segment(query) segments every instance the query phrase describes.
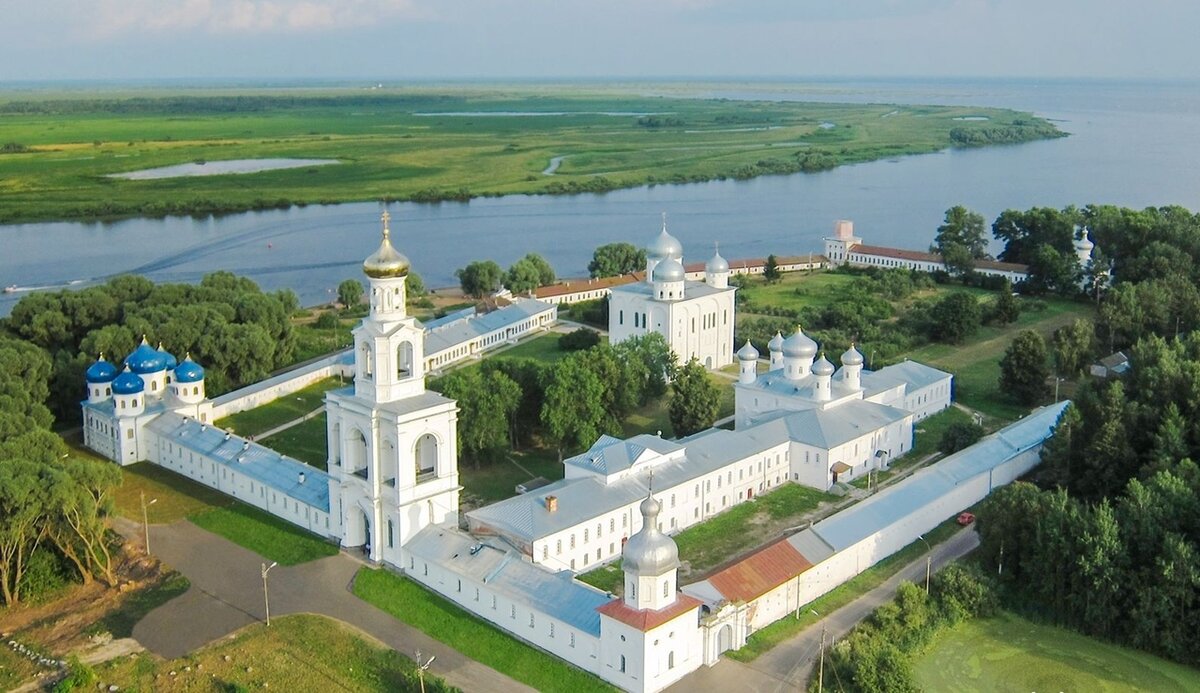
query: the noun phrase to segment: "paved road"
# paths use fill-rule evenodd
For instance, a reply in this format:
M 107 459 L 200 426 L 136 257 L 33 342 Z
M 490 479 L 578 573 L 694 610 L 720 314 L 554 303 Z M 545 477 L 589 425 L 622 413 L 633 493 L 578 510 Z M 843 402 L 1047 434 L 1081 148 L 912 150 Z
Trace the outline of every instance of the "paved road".
M 840 639 L 878 607 L 893 597 L 900 583 L 905 580 L 923 585 L 926 569 L 926 554 L 906 566 L 882 584 L 827 616 L 810 627 L 750 663 L 745 664 L 724 658 L 711 668 L 703 668 L 687 676 L 668 690 L 677 693 L 704 690 L 735 690 L 758 693 L 777 693 L 804 689 L 818 657 L 822 627 L 826 630 L 827 644 Z M 935 572 L 950 562 L 961 557 L 979 545 L 979 539 L 973 527 L 968 527 L 934 548 L 932 565 Z
M 260 556 L 184 521 L 168 525 L 151 526 L 151 543 L 156 556 L 188 577 L 192 585 L 187 593 L 152 611 L 134 627 L 133 637 L 150 651 L 168 658 L 179 657 L 236 630 L 265 619 Z M 354 574 L 362 564 L 344 553 L 295 566 L 277 566 L 269 572 L 271 617 L 294 613 L 316 613 L 347 622 L 409 657 L 419 649 L 424 656 L 437 655 L 431 671 L 465 691 L 529 691 L 533 690 L 494 670 L 469 658 L 355 597 L 349 590 Z M 118 528 L 125 536 L 140 538 L 140 524 L 120 522 Z

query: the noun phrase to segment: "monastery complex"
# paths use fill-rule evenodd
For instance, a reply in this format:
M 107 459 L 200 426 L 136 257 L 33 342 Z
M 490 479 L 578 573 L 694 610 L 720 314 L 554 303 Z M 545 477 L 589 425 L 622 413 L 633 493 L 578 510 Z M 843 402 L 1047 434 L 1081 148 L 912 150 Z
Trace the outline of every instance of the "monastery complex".
M 694 358 L 709 368 L 738 363 L 734 430 L 712 429 L 674 441 L 655 435 L 601 437 L 587 450 L 564 461 L 564 479 L 460 516 L 456 402 L 426 388 L 426 376 L 437 366 L 428 356 L 439 335 L 407 313 L 405 287 L 410 261 L 393 246 L 386 212 L 379 247 L 363 264 L 371 312 L 353 332 L 353 350 L 317 365 L 352 378 L 352 383 L 327 395 L 327 474 L 214 426 L 212 420 L 250 396 L 260 404 L 278 391 L 276 382 L 212 401 L 205 396 L 203 367 L 143 342 L 120 366 L 101 359 L 87 370 L 88 394 L 83 404 L 85 444 L 121 465 L 146 460 L 247 502 L 403 574 L 513 635 L 627 691 L 659 691 L 745 642 L 748 635 L 829 591 L 1032 468 L 1065 403 L 1047 407 L 831 516 L 695 583 L 679 585 L 679 553 L 671 535 L 791 482 L 822 490 L 883 468 L 911 450 L 915 422 L 952 405 L 952 375 L 912 361 L 870 371 L 855 346 L 833 360 L 801 330 L 771 339 L 765 365 L 754 346 L 733 344 L 735 287 L 729 286 L 730 264 L 716 253 L 696 276 L 682 263 L 683 247 L 665 228 L 649 243 L 645 275 L 610 285 L 610 336 L 614 342 L 653 331 L 662 334 L 682 361 Z M 839 223 L 822 262 L 868 264 L 875 255 Z M 574 579 L 577 574 L 621 558 L 624 594 L 615 596 Z M 529 303 L 497 332 L 543 328 L 554 314 Z M 465 340 L 493 333 L 464 328 Z

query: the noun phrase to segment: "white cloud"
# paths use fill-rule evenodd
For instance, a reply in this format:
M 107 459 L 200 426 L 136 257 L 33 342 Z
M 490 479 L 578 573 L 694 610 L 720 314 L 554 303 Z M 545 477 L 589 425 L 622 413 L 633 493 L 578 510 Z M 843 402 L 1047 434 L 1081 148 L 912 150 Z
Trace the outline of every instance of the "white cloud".
M 216 34 L 243 34 L 301 32 L 371 25 L 385 20 L 430 18 L 431 13 L 417 5 L 415 0 L 101 0 L 94 3 L 85 3 L 79 8 L 84 32 L 94 36 L 109 37 L 122 34 L 159 34 L 175 31 L 200 31 Z

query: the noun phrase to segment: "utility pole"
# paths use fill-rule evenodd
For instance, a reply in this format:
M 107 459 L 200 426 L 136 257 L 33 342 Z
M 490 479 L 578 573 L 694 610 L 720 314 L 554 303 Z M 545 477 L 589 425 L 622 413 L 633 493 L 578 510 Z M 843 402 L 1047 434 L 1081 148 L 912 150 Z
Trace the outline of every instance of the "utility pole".
M 932 556 L 932 549 L 928 542 L 922 535 L 918 535 L 918 538 L 926 545 L 928 553 L 927 554 L 927 568 L 925 586 L 925 588 L 928 595 L 929 592 Z
M 143 512 L 144 542 L 146 554 L 150 555 L 150 541 L 148 529 L 148 516 L 147 507 L 157 502 L 157 498 L 151 499 L 148 504 L 145 497 L 144 489 L 139 492 L 140 496 L 141 505 Z
M 824 646 L 826 634 L 826 627 L 823 621 L 822 628 L 820 646 L 819 671 L 818 680 L 818 693 L 823 693 L 823 674 L 824 652 Z
M 423 676 L 425 672 L 436 658 L 436 655 L 430 657 L 427 661 L 422 664 L 422 655 L 419 649 L 416 653 L 415 662 L 417 666 L 417 671 L 419 679 L 421 693 L 425 693 L 425 689 Z
M 268 574 L 271 569 L 277 565 L 277 562 L 273 562 L 270 566 L 262 562 L 261 575 L 263 583 L 265 614 L 265 622 L 266 626 L 270 627 L 269 595 L 268 597 Z

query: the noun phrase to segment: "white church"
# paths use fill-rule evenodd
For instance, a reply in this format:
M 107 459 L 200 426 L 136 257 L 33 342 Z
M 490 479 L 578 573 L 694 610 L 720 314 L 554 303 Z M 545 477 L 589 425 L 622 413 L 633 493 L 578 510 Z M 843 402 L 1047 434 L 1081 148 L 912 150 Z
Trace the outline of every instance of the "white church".
M 83 406 L 86 444 L 122 465 L 147 460 L 236 497 L 391 567 L 505 631 L 627 691 L 659 691 L 742 643 L 755 628 L 753 601 L 723 595 L 720 582 L 690 591 L 678 583 L 679 556 L 671 535 L 790 482 L 826 489 L 889 463 L 911 449 L 914 422 L 951 404 L 951 375 L 909 361 L 871 372 L 857 349 L 847 350 L 836 369 L 802 331 L 772 340 L 767 368 L 760 373 L 759 353 L 748 344 L 735 354 L 740 364 L 735 430 L 711 429 L 677 441 L 647 434 L 623 440 L 602 435 L 588 450 L 565 461 L 564 480 L 465 514 L 467 531 L 460 529 L 455 402 L 425 388 L 425 330 L 405 309 L 405 282 L 410 262 L 392 246 L 386 211 L 379 248 L 362 265 L 369 283 L 370 313 L 354 332 L 353 385 L 327 394 L 328 473 L 214 427 L 199 365 L 143 343 L 126 359 L 124 371 L 102 359 L 87 370 L 88 394 Z M 733 291 L 721 282 L 720 262 L 709 262 L 713 281 L 695 285 L 677 282 L 671 263 L 678 264 L 679 244 L 664 231 L 651 249 L 650 282 L 613 307 L 618 322 L 665 305 L 662 315 L 699 298 L 695 319 L 712 329 L 710 342 L 679 322 L 690 355 L 718 366 L 732 348 Z M 798 543 L 805 557 L 782 588 L 790 601 L 822 594 L 878 560 L 879 544 L 867 560 L 840 553 L 839 534 Z M 615 596 L 574 579 L 577 573 L 623 558 L 623 595 Z M 994 464 L 1037 458 L 1030 450 L 1048 435 L 1042 417 L 1039 430 L 994 453 Z M 877 514 L 853 524 L 855 532 L 906 518 Z M 971 467 L 937 488 L 951 488 L 990 470 Z M 924 526 L 908 521 L 889 546 Z M 801 585 L 805 575 L 821 575 L 821 582 Z M 903 491 L 904 481 L 875 496 Z M 636 328 L 658 323 L 638 316 Z
M 733 363 L 734 295 L 736 288 L 729 286 L 730 266 L 718 251 L 706 264 L 704 282 L 687 280 L 683 263 L 682 244 L 668 232 L 664 215 L 661 232 L 647 250 L 646 280 L 612 287 L 609 299 L 609 334 L 611 344 L 653 332 L 661 334 L 682 365 L 694 358 L 707 369 L 715 369 Z

